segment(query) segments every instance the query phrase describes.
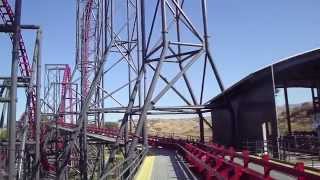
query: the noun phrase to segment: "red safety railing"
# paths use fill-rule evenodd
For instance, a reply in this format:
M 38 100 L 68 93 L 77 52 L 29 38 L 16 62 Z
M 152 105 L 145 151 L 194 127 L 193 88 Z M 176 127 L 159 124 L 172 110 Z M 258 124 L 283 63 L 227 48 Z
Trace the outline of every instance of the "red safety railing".
M 280 174 L 281 177 L 292 177 L 299 180 L 313 180 L 320 179 L 320 174 L 305 170 L 303 163 L 297 163 L 293 165 L 289 164 L 272 161 L 267 154 L 261 157 L 250 156 L 249 151 L 237 152 L 232 148 L 227 149 L 222 146 L 214 144 L 206 145 L 195 142 L 189 141 L 158 137 L 150 137 L 149 144 L 153 146 L 161 146 L 165 148 L 176 148 L 190 165 L 193 171 L 204 179 L 208 180 L 215 179 L 265 179 L 263 180 L 272 179 L 279 179 L 279 177 L 274 177 Z M 262 172 L 256 169 L 263 169 Z

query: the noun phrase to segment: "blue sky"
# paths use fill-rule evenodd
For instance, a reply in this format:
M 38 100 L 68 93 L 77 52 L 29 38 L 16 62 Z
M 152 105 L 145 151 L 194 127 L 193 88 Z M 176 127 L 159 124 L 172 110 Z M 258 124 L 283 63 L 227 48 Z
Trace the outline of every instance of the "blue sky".
M 305 51 L 319 47 L 320 43 L 320 14 L 319 9 L 320 5 L 320 1 L 316 0 L 270 0 L 266 1 L 248 0 L 208 0 L 208 18 L 211 49 L 214 59 L 219 70 L 223 81 L 226 87 L 231 85 L 250 73 L 262 67 L 270 64 L 282 58 Z M 43 63 L 74 63 L 75 41 L 75 0 L 25 0 L 23 3 L 23 12 L 22 23 L 27 24 L 36 24 L 41 26 L 43 30 Z M 7 35 L 2 33 L 0 36 L 0 59 L 1 75 L 9 73 L 10 63 L 10 51 L 8 51 L 8 40 Z M 28 50 L 32 53 L 32 45 L 34 41 L 34 34 L 31 32 L 24 32 L 24 38 L 27 43 Z M 304 96 L 298 95 L 293 97 L 292 103 L 305 100 Z M 290 94 L 302 94 L 293 92 Z M 29 57 L 33 54 L 29 52 Z
M 231 1 L 209 1 L 210 31 L 212 35 L 212 46 L 215 58 L 224 80 L 228 86 L 245 75 L 271 63 L 281 58 L 314 48 L 319 47 L 320 43 L 320 38 L 318 35 L 320 28 L 320 12 L 316 9 L 320 6 L 320 1 L 312 0 L 301 1 L 299 0 L 276 0 L 260 1 L 250 0 L 238 1 L 235 0 Z

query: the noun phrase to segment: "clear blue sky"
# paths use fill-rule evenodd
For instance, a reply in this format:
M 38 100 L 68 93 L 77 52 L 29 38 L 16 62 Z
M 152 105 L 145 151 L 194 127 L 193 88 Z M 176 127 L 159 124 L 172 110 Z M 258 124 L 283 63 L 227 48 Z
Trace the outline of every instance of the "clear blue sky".
M 216 63 L 226 87 L 231 85 L 250 73 L 262 67 L 270 64 L 282 58 L 298 53 L 319 47 L 320 43 L 320 14 L 319 9 L 320 5 L 320 1 L 316 0 L 269 0 L 265 1 L 249 0 L 208 0 L 208 11 L 209 29 L 211 48 Z M 22 22 L 25 24 L 36 24 L 41 26 L 43 30 L 43 63 L 74 63 L 75 39 L 75 0 L 23 0 L 23 15 Z M 8 50 L 8 40 L 7 35 L 2 33 L 0 36 L 0 59 L 1 75 L 9 73 L 10 53 Z M 32 52 L 32 45 L 34 41 L 34 35 L 29 32 L 24 32 L 24 37 L 26 40 L 29 52 Z M 298 96 L 293 102 L 300 101 L 304 97 Z

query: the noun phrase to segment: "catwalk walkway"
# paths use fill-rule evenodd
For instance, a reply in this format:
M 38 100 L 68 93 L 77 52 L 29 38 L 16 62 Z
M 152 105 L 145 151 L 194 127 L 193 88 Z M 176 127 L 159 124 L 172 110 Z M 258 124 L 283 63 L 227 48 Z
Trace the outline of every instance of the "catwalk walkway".
M 183 180 L 191 180 L 198 179 L 189 169 L 187 164 L 186 163 L 175 151 L 166 149 L 159 149 L 152 148 L 143 163 L 135 177 L 135 180 L 176 180 L 174 179 Z

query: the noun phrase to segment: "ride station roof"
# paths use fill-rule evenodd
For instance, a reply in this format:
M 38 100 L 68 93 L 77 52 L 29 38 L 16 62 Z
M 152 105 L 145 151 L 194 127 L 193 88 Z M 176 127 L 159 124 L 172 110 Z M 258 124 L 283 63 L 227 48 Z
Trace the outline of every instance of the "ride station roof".
M 223 97 L 236 95 L 251 88 L 255 86 L 261 82 L 262 83 L 264 79 L 269 78 L 273 78 L 274 82 L 275 88 L 292 87 L 304 87 L 308 88 L 315 87 L 320 87 L 320 47 L 319 49 L 315 49 L 282 59 L 275 63 L 267 66 L 257 71 L 250 74 L 233 85 L 209 101 L 207 104 L 212 104 L 216 101 L 220 101 Z

